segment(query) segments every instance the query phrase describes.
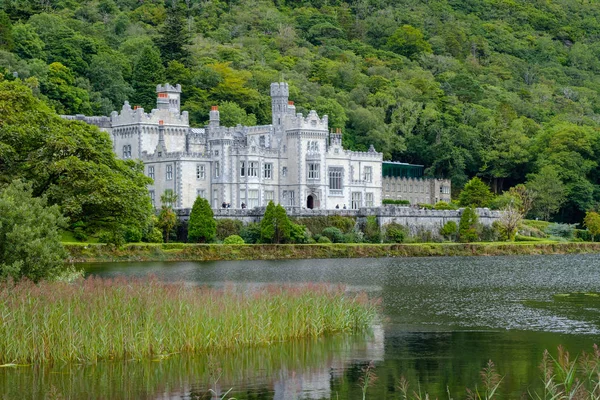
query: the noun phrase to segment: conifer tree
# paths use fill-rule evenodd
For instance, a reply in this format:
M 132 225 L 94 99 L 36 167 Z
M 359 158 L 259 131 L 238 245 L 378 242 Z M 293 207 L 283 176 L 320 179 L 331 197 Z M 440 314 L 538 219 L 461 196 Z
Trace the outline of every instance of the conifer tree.
M 164 83 L 164 69 L 159 52 L 154 48 L 150 46 L 146 46 L 141 52 L 135 62 L 133 70 L 131 83 L 135 93 L 132 97 L 132 101 L 133 105 L 141 105 L 147 112 L 156 107 L 156 85 Z
M 167 2 L 167 16 L 164 24 L 159 31 L 160 35 L 156 42 L 161 54 L 163 62 L 167 65 L 172 60 L 178 61 L 185 65 L 189 57 L 189 52 L 186 46 L 190 45 L 190 35 L 187 28 L 182 8 L 178 0 L 175 2 Z
M 280 205 L 275 206 L 271 200 L 267 207 L 260 226 L 261 228 L 261 243 L 284 243 L 290 239 L 291 233 L 291 223 L 284 208 Z
M 215 238 L 216 232 L 216 223 L 213 212 L 208 201 L 202 197 L 198 196 L 195 201 L 191 212 L 188 224 L 188 242 L 197 242 L 206 243 L 211 241 Z

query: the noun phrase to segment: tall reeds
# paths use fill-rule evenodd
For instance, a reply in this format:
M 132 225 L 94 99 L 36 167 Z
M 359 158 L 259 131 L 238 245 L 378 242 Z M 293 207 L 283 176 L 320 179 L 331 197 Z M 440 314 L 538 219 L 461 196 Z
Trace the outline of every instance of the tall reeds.
M 91 277 L 71 284 L 59 282 L 43 282 L 39 284 L 24 282 L 0 284 L 0 363 L 79 362 L 96 362 L 103 359 L 122 359 L 160 357 L 173 353 L 186 352 L 190 353 L 268 344 L 299 338 L 320 336 L 335 333 L 346 333 L 367 329 L 376 314 L 376 305 L 363 294 L 349 296 L 344 292 L 344 288 L 310 284 L 298 286 L 270 286 L 250 291 L 243 290 L 232 285 L 223 289 L 192 287 L 181 284 L 167 284 L 154 279 L 136 280 L 122 278 L 104 279 Z

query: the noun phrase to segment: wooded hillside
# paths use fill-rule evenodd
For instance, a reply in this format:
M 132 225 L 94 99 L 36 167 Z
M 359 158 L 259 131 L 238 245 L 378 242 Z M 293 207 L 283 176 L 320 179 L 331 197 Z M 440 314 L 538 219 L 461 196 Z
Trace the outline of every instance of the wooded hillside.
M 0 0 L 0 70 L 8 81 L 20 77 L 59 113 L 107 115 L 126 100 L 150 110 L 155 103 L 155 84 L 167 82 L 183 85 L 183 109 L 189 111 L 193 124 L 205 123 L 211 104 L 219 104 L 223 124 L 270 124 L 269 83 L 283 79 L 291 84 L 291 98 L 301 112 L 311 109 L 330 115 L 331 127 L 343 127 L 346 147 L 365 151 L 372 142 L 385 158 L 426 165 L 428 175 L 451 178 L 457 190 L 471 177 L 479 176 L 498 192 L 537 177 L 564 188 L 567 199 L 558 216 L 562 220 L 580 221 L 584 212 L 595 207 L 600 197 L 598 158 L 600 154 L 600 4 L 588 0 L 528 1 L 502 0 L 302 0 L 96 0 Z

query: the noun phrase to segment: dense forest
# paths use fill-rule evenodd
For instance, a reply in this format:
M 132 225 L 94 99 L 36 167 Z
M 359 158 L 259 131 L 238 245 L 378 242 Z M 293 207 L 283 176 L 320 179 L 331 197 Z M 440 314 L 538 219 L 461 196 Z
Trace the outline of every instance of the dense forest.
M 301 112 L 313 109 L 330 116 L 331 127 L 343 127 L 346 147 L 365 151 L 372 142 L 389 159 L 426 165 L 428 175 L 451 178 L 456 192 L 473 176 L 480 176 L 497 194 L 517 184 L 533 181 L 546 183 L 564 201 L 555 219 L 580 222 L 585 211 L 596 208 L 600 198 L 598 154 L 600 150 L 600 4 L 587 0 L 231 0 L 0 0 L 0 73 L 4 80 L 23 79 L 35 94 L 61 114 L 108 115 L 126 100 L 150 110 L 155 102 L 155 84 L 167 82 L 183 85 L 183 109 L 189 111 L 193 124 L 205 123 L 210 105 L 219 103 L 224 124 L 270 123 L 269 83 L 280 80 L 290 82 L 290 97 Z

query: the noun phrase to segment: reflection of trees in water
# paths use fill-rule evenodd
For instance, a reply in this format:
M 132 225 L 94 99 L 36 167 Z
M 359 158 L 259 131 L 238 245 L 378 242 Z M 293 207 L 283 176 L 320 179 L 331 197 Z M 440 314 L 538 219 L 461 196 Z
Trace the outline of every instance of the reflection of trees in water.
M 292 400 L 302 395 L 303 399 L 330 398 L 331 371 L 336 371 L 339 377 L 351 360 L 383 360 L 383 328 L 376 325 L 369 336 L 340 336 L 272 345 L 267 348 L 254 348 L 203 356 L 174 356 L 160 360 L 105 362 L 86 366 L 82 365 L 21 367 L 14 369 L 0 369 L 0 399 L 46 398 L 50 397 L 76 399 L 147 399 L 165 396 L 171 398 L 210 399 L 209 388 L 221 395 L 233 387 L 237 398 L 266 398 L 278 400 Z M 252 396 L 244 396 L 245 392 Z

